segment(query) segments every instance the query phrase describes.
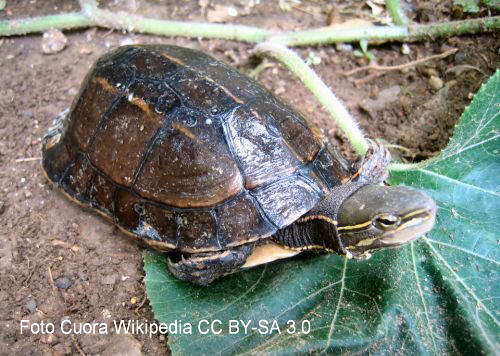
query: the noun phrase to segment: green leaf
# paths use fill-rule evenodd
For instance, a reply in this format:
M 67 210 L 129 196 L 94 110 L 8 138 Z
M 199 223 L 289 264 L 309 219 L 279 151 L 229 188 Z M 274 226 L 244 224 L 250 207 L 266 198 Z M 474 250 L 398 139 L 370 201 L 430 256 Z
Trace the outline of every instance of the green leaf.
M 199 287 L 177 280 L 169 273 L 163 256 L 150 252 L 145 253 L 146 288 L 155 316 L 160 322 L 181 324 L 187 332 L 186 325 L 192 325 L 192 333 L 169 332 L 168 342 L 173 354 L 231 354 L 238 353 L 261 354 L 317 353 L 323 351 L 330 353 L 397 354 L 466 354 L 495 353 L 499 346 L 500 337 L 498 300 L 500 296 L 498 232 L 500 228 L 499 178 L 500 174 L 500 71 L 481 90 L 462 117 L 448 146 L 437 159 L 425 167 L 417 170 L 391 173 L 391 181 L 425 190 L 434 197 L 439 207 L 436 227 L 428 236 L 401 249 L 381 251 L 367 261 L 351 261 L 337 255 L 305 256 L 270 264 L 224 278 L 207 287 Z M 223 332 L 200 334 L 197 330 L 200 320 L 207 320 Z M 244 331 L 240 322 L 238 333 L 230 334 L 230 320 L 241 320 L 258 329 Z M 269 332 L 274 322 L 280 329 Z M 259 327 L 259 323 L 268 325 L 268 330 Z
M 441 328 L 447 328 L 448 345 L 464 337 L 475 344 L 474 350 L 494 351 L 498 349 L 500 337 L 498 300 L 500 293 L 498 279 L 499 273 L 500 187 L 500 70 L 481 89 L 463 115 L 448 145 L 435 160 L 421 169 L 391 173 L 391 183 L 408 185 L 427 191 L 438 203 L 438 224 L 423 242 L 420 255 L 433 263 L 435 271 L 440 279 L 441 290 L 439 296 L 443 301 L 431 304 L 426 296 L 422 300 L 422 304 L 427 303 L 428 314 L 438 321 Z M 435 282 L 420 278 L 418 283 L 430 290 L 436 287 Z M 420 276 L 424 275 L 427 263 L 417 266 Z
M 361 40 L 360 41 L 360 47 L 361 49 L 365 54 L 368 50 L 368 41 L 365 39 Z

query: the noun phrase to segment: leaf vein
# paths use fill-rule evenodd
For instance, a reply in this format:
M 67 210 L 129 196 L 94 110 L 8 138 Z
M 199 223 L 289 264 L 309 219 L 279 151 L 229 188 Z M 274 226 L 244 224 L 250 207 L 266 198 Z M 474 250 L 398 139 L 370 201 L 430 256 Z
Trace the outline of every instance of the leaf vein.
M 448 263 L 434 247 L 426 237 L 422 238 L 430 248 L 435 255 L 447 268 L 450 272 L 455 278 L 463 287 L 475 300 L 478 305 L 487 313 L 497 326 L 500 326 L 499 322 L 493 314 L 484 304 L 481 300 L 467 284 L 463 280 L 453 269 Z
M 454 184 L 465 186 L 471 189 L 480 191 L 487 194 L 493 195 L 500 198 L 500 194 L 496 192 L 487 190 L 480 187 L 469 184 L 450 177 L 445 176 L 436 172 L 431 171 L 426 169 L 419 169 L 420 172 L 448 181 L 453 183 Z
M 479 258 L 483 259 L 489 262 L 493 263 L 500 266 L 500 262 L 497 261 L 476 253 L 457 246 L 443 242 L 435 240 L 428 238 L 429 241 L 434 243 L 458 250 L 476 257 Z M 476 242 L 477 244 L 477 239 Z
M 431 337 L 434 353 L 437 354 L 436 346 L 434 336 L 432 329 L 431 323 L 429 318 L 429 314 L 426 302 L 423 293 L 421 286 L 419 277 L 417 271 L 415 256 L 414 249 L 414 244 L 412 243 L 410 244 L 411 248 L 411 253 L 413 265 L 413 271 L 414 273 L 417 286 L 418 293 L 422 302 L 424 308 L 424 312 L 428 327 L 429 333 Z
M 341 304 L 345 288 L 345 278 L 347 266 L 347 258 L 344 258 L 344 262 L 341 279 L 341 288 L 339 294 L 338 302 L 337 302 L 333 318 L 331 324 L 330 323 L 330 328 L 327 340 L 324 350 L 325 353 L 331 341 L 335 327 L 336 322 L 340 308 L 340 304 Z

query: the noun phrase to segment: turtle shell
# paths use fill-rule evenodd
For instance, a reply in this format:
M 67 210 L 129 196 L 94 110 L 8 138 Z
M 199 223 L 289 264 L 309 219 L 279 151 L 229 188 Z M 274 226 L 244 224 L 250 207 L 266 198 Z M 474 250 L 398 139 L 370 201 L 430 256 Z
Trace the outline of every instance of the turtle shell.
M 254 81 L 233 68 L 200 51 L 169 45 L 135 45 L 120 47 L 99 58 L 87 75 L 71 108 L 49 132 L 43 141 L 42 167 L 47 177 L 64 191 L 71 199 L 95 209 L 115 222 L 119 227 L 161 249 L 176 249 L 187 252 L 216 251 L 267 237 L 293 222 L 317 204 L 331 188 L 349 179 L 349 164 L 324 141 L 319 130 L 310 125 L 302 116 Z

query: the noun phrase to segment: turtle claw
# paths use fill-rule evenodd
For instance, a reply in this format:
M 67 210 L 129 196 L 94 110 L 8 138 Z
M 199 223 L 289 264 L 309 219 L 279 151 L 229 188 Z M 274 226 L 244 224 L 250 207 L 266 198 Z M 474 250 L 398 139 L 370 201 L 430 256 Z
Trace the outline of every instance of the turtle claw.
M 236 247 L 230 250 L 211 252 L 200 253 L 191 255 L 186 258 L 182 253 L 180 259 L 174 262 L 173 258 L 168 258 L 168 267 L 172 274 L 179 279 L 188 281 L 198 285 L 207 285 L 219 278 L 237 271 L 246 261 L 248 257 L 253 251 L 253 243 Z
M 388 176 L 388 166 L 391 160 L 391 155 L 387 148 L 382 144 L 368 138 L 369 146 L 370 146 L 364 157 L 353 165 L 354 170 L 353 181 L 360 182 L 364 182 L 374 184 L 382 182 L 386 180 Z

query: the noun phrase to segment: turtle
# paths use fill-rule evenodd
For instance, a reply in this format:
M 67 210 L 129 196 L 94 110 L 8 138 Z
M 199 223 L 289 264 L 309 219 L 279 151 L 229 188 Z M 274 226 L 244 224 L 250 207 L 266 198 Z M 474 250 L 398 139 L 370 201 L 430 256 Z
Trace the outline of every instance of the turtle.
M 367 259 L 377 250 L 405 245 L 432 229 L 437 206 L 427 194 L 407 187 L 385 185 L 391 155 L 383 144 L 369 139 L 370 147 L 365 155 L 354 160 L 347 160 L 324 134 L 297 111 L 255 81 L 234 68 L 199 50 L 164 44 L 120 46 L 98 58 L 86 76 L 70 108 L 60 114 L 42 141 L 42 169 L 46 177 L 70 199 L 105 216 L 126 233 L 167 254 L 169 269 L 176 278 L 205 286 L 216 279 L 235 272 L 304 252 L 333 253 L 357 259 Z

